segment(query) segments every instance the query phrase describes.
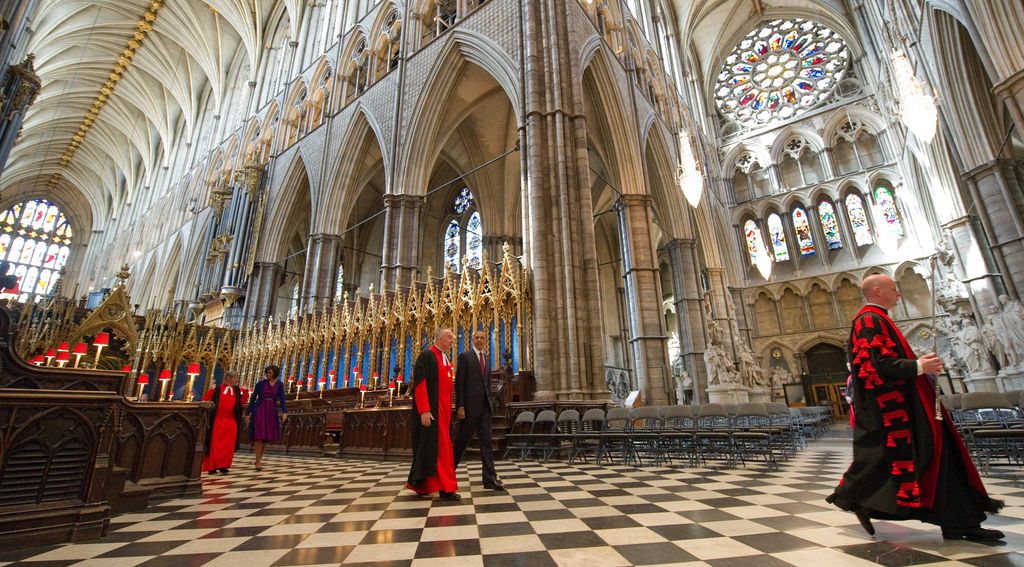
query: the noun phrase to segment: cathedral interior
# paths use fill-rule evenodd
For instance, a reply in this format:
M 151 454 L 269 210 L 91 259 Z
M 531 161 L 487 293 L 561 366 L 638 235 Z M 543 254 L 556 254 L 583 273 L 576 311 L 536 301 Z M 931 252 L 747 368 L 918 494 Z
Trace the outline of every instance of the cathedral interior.
M 1008 505 L 998 520 L 1011 537 L 1003 549 L 956 546 L 891 523 L 884 544 L 850 533 L 856 519 L 823 503 L 849 456 L 847 344 L 865 276 L 885 273 L 897 282 L 901 296 L 891 316 L 917 352 L 937 352 L 947 363 L 938 383 L 946 395 L 1024 391 L 1024 6 L 1017 0 L 11 0 L 0 4 L 0 250 L 11 280 L 0 294 L 5 368 L 0 375 L 0 486 L 20 477 L 17 406 L 86 436 L 39 432 L 47 472 L 72 443 L 91 458 L 80 470 L 79 534 L 40 526 L 46 543 L 97 541 L 0 556 L 4 562 L 117 565 L 192 563 L 336 564 L 381 561 L 419 565 L 465 555 L 466 565 L 680 564 L 701 565 L 919 564 L 1024 565 L 1024 503 L 1019 466 L 985 479 Z M 476 494 L 451 523 L 435 522 L 401 492 L 401 451 L 384 438 L 345 440 L 362 426 L 342 410 L 404 406 L 415 357 L 441 327 L 453 328 L 461 352 L 475 329 L 486 331 L 488 366 L 501 373 L 508 403 L 593 407 L 762 403 L 823 412 L 834 425 L 774 471 L 621 468 L 616 479 L 564 462 L 500 461 L 510 495 Z M 270 475 L 254 471 L 243 443 L 238 476 L 210 480 L 198 471 L 206 413 L 198 400 L 233 368 L 250 389 L 268 364 L 280 365 L 296 415 Z M 35 532 L 15 530 L 3 511 L 59 500 L 60 479 L 40 484 L 32 499 L 0 488 L 0 542 Z M 560 506 L 558 483 L 579 487 L 589 507 Z M 665 492 L 659 482 L 708 483 L 698 492 Z M 479 464 L 458 469 L 460 484 L 476 481 Z M 403 427 L 393 415 L 366 429 Z

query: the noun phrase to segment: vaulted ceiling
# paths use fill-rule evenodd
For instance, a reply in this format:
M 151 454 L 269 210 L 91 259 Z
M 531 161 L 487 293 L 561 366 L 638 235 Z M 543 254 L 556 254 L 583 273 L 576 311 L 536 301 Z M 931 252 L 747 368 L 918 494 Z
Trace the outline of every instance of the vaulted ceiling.
M 45 195 L 69 205 L 89 207 L 92 219 L 106 219 L 123 204 L 135 202 L 134 191 L 147 188 L 166 171 L 170 152 L 192 139 L 206 96 L 212 96 L 212 109 L 223 109 L 227 97 L 247 95 L 231 88 L 258 78 L 267 47 L 269 29 L 285 17 L 290 27 L 289 37 L 295 37 L 308 0 L 41 0 L 30 25 L 34 31 L 27 51 L 36 53 L 36 69 L 43 81 L 42 92 L 25 119 L 22 137 L 14 149 L 0 183 L 5 199 Z M 686 59 L 697 63 L 701 77 L 716 72 L 717 58 L 758 16 L 784 10 L 812 15 L 825 11 L 842 14 L 841 0 L 669 0 Z
M 105 218 L 125 202 L 132 202 L 135 188 L 149 186 L 168 163 L 166 153 L 191 137 L 206 94 L 213 97 L 213 108 L 220 109 L 238 75 L 245 83 L 255 77 L 263 60 L 267 27 L 284 17 L 295 27 L 306 0 L 191 0 L 167 2 L 150 0 L 41 0 L 30 25 L 34 31 L 27 51 L 36 53 L 35 67 L 43 82 L 41 94 L 25 118 L 23 131 L 0 182 L 5 197 L 45 193 L 69 203 L 87 202 L 95 218 Z M 75 141 L 86 127 L 84 138 Z

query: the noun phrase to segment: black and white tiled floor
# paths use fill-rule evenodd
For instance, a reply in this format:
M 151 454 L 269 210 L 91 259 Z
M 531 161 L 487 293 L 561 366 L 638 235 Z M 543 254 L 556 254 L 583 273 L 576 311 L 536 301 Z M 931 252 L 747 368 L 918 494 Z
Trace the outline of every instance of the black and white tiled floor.
M 942 541 L 938 528 L 915 522 L 876 522 L 877 537 L 866 536 L 853 516 L 823 502 L 850 457 L 849 439 L 834 438 L 811 442 L 805 451 L 773 473 L 760 466 L 735 469 L 699 468 L 661 469 L 499 462 L 499 473 L 509 491 L 504 493 L 482 490 L 478 462 L 460 468 L 458 475 L 463 501 L 455 503 L 421 499 L 402 489 L 408 464 L 269 456 L 261 474 L 252 470 L 250 453 L 241 452 L 230 475 L 209 477 L 202 497 L 161 502 L 142 513 L 114 517 L 109 535 L 100 541 L 0 554 L 0 565 L 145 567 L 164 566 L 252 567 L 302 565 L 428 565 L 461 566 L 628 565 L 845 567 L 863 565 L 1024 566 L 1024 473 L 997 473 L 985 479 L 990 492 L 1006 500 L 1007 508 L 985 525 L 1007 532 L 1006 543 L 995 545 Z

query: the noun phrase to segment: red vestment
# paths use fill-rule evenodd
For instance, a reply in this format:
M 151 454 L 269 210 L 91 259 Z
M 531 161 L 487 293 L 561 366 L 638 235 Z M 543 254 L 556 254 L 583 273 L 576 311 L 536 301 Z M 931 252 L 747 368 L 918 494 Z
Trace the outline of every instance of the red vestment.
M 452 408 L 453 376 L 452 367 L 444 355 L 435 345 L 430 348 L 435 357 L 438 371 L 437 388 L 437 408 L 431 408 L 428 380 L 418 377 L 414 392 L 414 399 L 418 415 L 435 409 L 437 444 L 436 473 L 425 477 L 417 485 L 407 484 L 407 487 L 422 495 L 430 494 L 438 491 L 453 492 L 457 491 L 457 482 L 454 467 L 454 458 L 450 428 Z
M 207 471 L 231 467 L 236 445 L 238 430 L 235 413 L 236 399 L 233 388 L 221 384 L 219 399 L 215 412 L 209 450 L 204 459 L 202 470 Z M 215 389 L 209 389 L 203 397 L 204 401 L 212 401 Z

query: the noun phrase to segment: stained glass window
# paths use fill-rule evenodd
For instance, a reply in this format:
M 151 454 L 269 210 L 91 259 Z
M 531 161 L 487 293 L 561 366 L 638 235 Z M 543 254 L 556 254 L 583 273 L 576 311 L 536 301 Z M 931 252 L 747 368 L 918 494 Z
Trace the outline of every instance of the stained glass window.
M 744 225 L 744 231 L 746 239 L 747 249 L 750 256 L 751 264 L 756 265 L 763 261 L 762 256 L 766 254 L 764 243 L 760 229 L 753 220 L 748 220 Z
M 483 238 L 482 217 L 476 206 L 474 194 L 464 186 L 456 196 L 453 203 L 453 210 L 456 216 L 449 223 L 445 232 L 444 247 L 444 264 L 449 271 L 456 272 L 460 271 L 462 267 L 462 254 L 468 259 L 470 267 L 478 270 L 482 268 L 483 260 Z
M 861 197 L 852 193 L 846 197 L 845 203 L 857 246 L 873 244 L 873 240 Z
M 767 220 L 767 224 L 775 258 L 777 262 L 789 260 L 789 254 L 783 224 L 779 215 L 772 213 Z
M 8 273 L 13 273 L 20 278 L 18 300 L 23 302 L 34 296 L 44 295 L 51 292 L 68 260 L 73 233 L 68 220 L 56 205 L 44 200 L 34 200 L 15 205 L 0 213 L 0 259 L 12 263 Z
M 466 251 L 470 266 L 478 270 L 482 267 L 482 257 L 483 247 L 481 217 L 479 212 L 474 212 L 469 219 L 466 230 Z
M 464 187 L 456 198 L 454 204 L 454 210 L 457 215 L 461 215 L 468 209 L 474 205 L 474 199 L 472 194 L 469 189 Z
M 460 265 L 460 260 L 461 228 L 457 220 L 453 219 L 449 224 L 445 234 L 445 252 L 444 257 L 445 265 L 449 271 L 458 272 Z
M 832 204 L 827 201 L 820 201 L 818 210 L 821 221 L 822 229 L 825 235 L 825 240 L 830 250 L 842 249 L 842 241 L 835 213 Z
M 896 206 L 892 190 L 885 186 L 878 186 L 875 190 L 875 202 L 878 210 L 890 234 L 898 239 L 906 235 L 905 234 L 899 212 Z
M 806 256 L 815 254 L 815 249 L 806 212 L 803 208 L 798 207 L 792 213 L 794 229 L 800 249 L 801 255 Z
M 796 18 L 768 21 L 747 34 L 726 59 L 717 79 L 715 90 L 716 104 L 721 113 L 728 118 L 756 125 L 793 117 L 811 108 L 828 97 L 847 71 L 849 52 L 846 43 L 838 33 L 817 22 Z

